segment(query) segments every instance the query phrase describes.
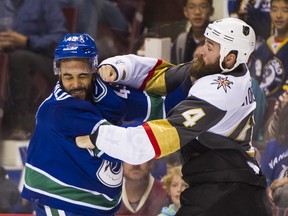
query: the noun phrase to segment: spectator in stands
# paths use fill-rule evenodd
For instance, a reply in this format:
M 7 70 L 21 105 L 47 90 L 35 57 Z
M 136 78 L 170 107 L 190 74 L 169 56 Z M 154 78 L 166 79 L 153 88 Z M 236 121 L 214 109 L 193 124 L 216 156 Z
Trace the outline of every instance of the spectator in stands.
M 8 54 L 9 66 L 8 99 L 7 104 L 4 109 L 4 117 L 3 122 L 5 126 L 5 131 L 8 132 L 8 138 L 23 139 L 27 139 L 34 126 L 34 116 L 37 108 L 44 98 L 48 96 L 56 82 L 56 78 L 53 74 L 53 53 L 55 46 L 60 39 L 64 36 L 67 31 L 65 27 L 65 18 L 57 0 L 2 0 L 0 3 L 0 18 L 7 18 L 11 20 L 11 25 L 4 29 L 0 33 L 0 49 Z M 38 76 L 38 81 L 42 76 L 43 83 L 32 81 Z M 38 84 L 36 91 L 34 90 L 35 84 Z
M 288 89 L 288 63 L 287 59 L 288 47 L 288 0 L 271 0 L 271 9 L 270 14 L 272 22 L 275 27 L 277 33 L 276 33 L 267 39 L 266 43 L 263 43 L 256 51 L 253 56 L 254 56 L 250 69 L 252 76 L 254 76 L 259 83 L 261 88 L 264 92 L 267 99 L 277 99 L 282 93 Z
M 182 166 L 174 166 L 176 167 L 171 167 L 171 168 L 167 174 L 162 179 L 163 188 L 166 190 L 169 195 L 171 199 L 172 204 L 169 205 L 169 207 L 163 207 L 160 214 L 157 216 L 170 216 L 175 215 L 178 210 L 180 207 L 180 193 L 184 191 L 188 186 L 188 185 L 182 178 L 182 171 L 181 173 Z
M 287 135 L 288 127 L 288 94 L 286 91 L 279 99 L 279 100 L 275 107 L 275 111 L 271 119 L 268 129 L 269 137 L 272 139 L 268 142 L 261 161 L 261 168 L 267 179 L 268 186 L 268 197 L 272 205 L 283 208 L 288 208 L 288 149 L 288 133 Z
M 123 215 L 157 215 L 161 211 L 162 207 L 169 204 L 169 197 L 165 190 L 162 187 L 161 182 L 155 179 L 151 174 L 151 169 L 153 165 L 153 160 L 147 162 L 140 165 L 131 165 L 123 162 L 124 176 L 122 191 L 122 203 L 120 208 L 116 214 Z
M 191 25 L 189 32 L 183 32 L 179 34 L 173 45 L 171 52 L 171 62 L 177 64 L 190 61 L 193 57 L 193 54 L 196 48 L 198 43 L 202 42 L 204 39 L 204 33 L 206 28 L 210 21 L 210 17 L 214 14 L 213 1 L 211 0 L 185 0 L 183 8 L 185 17 L 187 18 Z
M 287 41 L 288 35 L 288 0 L 271 0 L 270 13 L 271 20 L 276 31 L 276 33 L 267 39 L 255 52 L 253 56 L 251 63 L 250 70 L 252 75 L 258 82 L 260 87 L 264 93 L 267 100 L 268 108 L 266 112 L 264 120 L 263 118 L 264 132 L 266 127 L 267 121 L 270 117 L 273 112 L 274 103 L 284 91 L 287 91 L 288 87 L 288 63 L 286 60 L 288 49 L 288 45 Z
M 4 167 L 0 166 L 0 214 L 3 213 L 13 213 L 14 209 L 15 208 L 17 203 L 20 199 L 20 194 L 18 189 L 14 182 L 8 178 L 8 176 L 7 172 Z
M 166 165 L 167 173 L 169 173 L 173 167 L 180 166 L 182 163 L 181 158 L 182 160 L 181 155 L 178 151 L 176 152 L 175 152 L 165 157 L 166 159 Z
M 257 42 L 256 43 L 256 49 L 264 42 L 273 34 L 273 28 L 271 23 L 271 19 L 269 14 L 270 10 L 270 1 L 272 0 L 256 0 L 252 1 L 242 0 L 228 0 L 228 12 L 231 17 L 236 17 L 241 19 L 248 23 L 255 30 Z
M 82 33 L 88 33 L 92 38 L 96 40 L 97 38 L 98 27 L 100 23 L 102 23 L 110 27 L 114 30 L 123 34 L 127 36 L 129 32 L 129 25 L 128 21 L 116 3 L 109 0 L 60 0 L 60 5 L 65 6 L 73 6 L 77 8 L 78 12 L 78 17 L 77 22 L 76 31 Z
M 266 177 L 268 185 L 268 196 L 270 200 L 273 204 L 278 206 L 288 208 L 288 156 L 288 118 L 288 94 L 286 91 L 280 98 L 273 115 L 268 128 L 268 132 L 272 140 L 268 141 L 267 146 L 262 157 L 261 163 L 261 167 L 263 172 Z
M 175 152 L 165 157 L 156 160 L 155 159 L 151 170 L 151 174 L 157 179 L 161 180 L 163 176 L 170 172 L 171 168 L 181 165 L 181 155 L 179 152 Z

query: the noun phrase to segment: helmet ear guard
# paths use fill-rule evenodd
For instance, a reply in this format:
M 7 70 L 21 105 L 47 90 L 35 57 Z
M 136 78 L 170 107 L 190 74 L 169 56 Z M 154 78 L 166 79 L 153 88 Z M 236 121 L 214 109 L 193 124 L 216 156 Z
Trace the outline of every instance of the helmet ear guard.
M 63 39 L 59 42 L 55 50 L 54 55 L 54 61 L 53 66 L 54 70 L 54 74 L 57 75 L 60 73 L 60 61 L 64 59 L 76 59 L 84 58 L 89 59 L 92 69 L 92 73 L 95 73 L 98 66 L 98 51 L 95 43 L 93 39 L 87 34 L 82 34 L 77 33 L 73 34 L 66 34 Z
M 251 28 L 248 24 L 241 20 L 236 18 L 225 18 L 223 19 L 217 20 L 212 23 L 208 25 L 205 31 L 204 36 L 220 44 L 220 58 L 219 63 L 220 67 L 224 72 L 228 72 L 234 69 L 242 63 L 247 63 L 251 54 L 255 48 L 255 33 L 252 27 Z M 237 57 L 236 62 L 231 69 L 223 68 L 222 63 L 224 59 L 231 51 L 237 51 Z

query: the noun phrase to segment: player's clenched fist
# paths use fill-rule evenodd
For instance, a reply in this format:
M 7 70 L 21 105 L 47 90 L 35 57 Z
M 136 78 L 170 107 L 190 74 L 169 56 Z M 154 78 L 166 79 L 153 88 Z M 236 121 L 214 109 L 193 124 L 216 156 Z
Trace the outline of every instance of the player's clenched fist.
M 98 74 L 100 75 L 103 80 L 110 83 L 116 80 L 117 76 L 117 73 L 114 68 L 110 65 L 102 65 L 98 70 Z

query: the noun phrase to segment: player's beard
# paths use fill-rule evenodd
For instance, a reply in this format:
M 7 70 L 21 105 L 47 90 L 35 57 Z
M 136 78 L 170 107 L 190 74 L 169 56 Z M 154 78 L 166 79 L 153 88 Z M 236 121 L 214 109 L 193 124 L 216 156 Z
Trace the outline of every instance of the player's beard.
M 205 76 L 220 73 L 221 71 L 221 69 L 219 65 L 219 58 L 212 64 L 205 64 L 204 60 L 202 55 L 198 55 L 192 60 L 192 64 L 190 72 L 190 76 L 197 80 L 198 79 Z
M 69 89 L 69 90 L 64 87 L 61 80 L 60 79 L 60 83 L 61 85 L 63 90 L 67 92 L 69 94 L 76 98 L 84 100 L 91 100 L 92 96 L 92 90 L 93 92 L 92 83 L 88 85 L 90 86 L 85 87 L 81 87 L 79 88 Z M 82 97 L 81 94 L 79 95 L 75 92 L 82 92 L 80 91 L 85 92 L 85 98 Z

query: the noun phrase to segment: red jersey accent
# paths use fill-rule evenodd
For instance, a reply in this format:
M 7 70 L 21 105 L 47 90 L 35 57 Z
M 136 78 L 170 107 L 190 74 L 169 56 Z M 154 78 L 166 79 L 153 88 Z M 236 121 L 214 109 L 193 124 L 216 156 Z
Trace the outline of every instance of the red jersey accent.
M 163 60 L 158 59 L 157 63 L 156 64 L 151 71 L 149 71 L 147 76 L 144 80 L 141 86 L 140 87 L 141 90 L 144 90 L 148 81 L 152 78 L 155 72 L 155 70 L 158 66 L 162 64 Z
M 153 147 L 155 152 L 155 158 L 157 158 L 161 155 L 161 151 L 158 144 L 156 137 L 155 137 L 153 132 L 148 123 L 144 123 L 142 126 L 144 127 L 145 131 L 146 132 Z

